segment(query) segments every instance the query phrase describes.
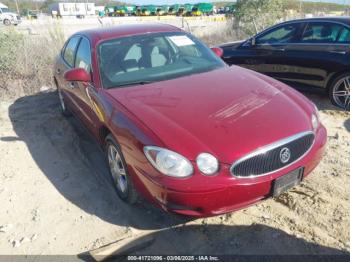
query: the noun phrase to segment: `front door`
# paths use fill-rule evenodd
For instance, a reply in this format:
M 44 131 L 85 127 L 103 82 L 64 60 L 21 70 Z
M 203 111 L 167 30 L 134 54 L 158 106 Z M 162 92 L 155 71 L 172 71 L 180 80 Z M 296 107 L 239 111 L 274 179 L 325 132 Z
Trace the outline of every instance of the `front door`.
M 61 88 L 62 95 L 64 96 L 65 101 L 73 111 L 73 112 L 78 113 L 79 111 L 79 107 L 76 101 L 76 95 L 77 95 L 75 87 L 76 87 L 76 83 L 67 81 L 64 78 L 64 73 L 70 69 L 74 68 L 74 63 L 76 51 L 81 37 L 79 36 L 74 36 L 69 39 L 66 45 L 62 51 L 60 58 L 60 62 L 58 64 L 56 68 L 56 72 L 58 84 Z
M 98 122 L 98 118 L 95 113 L 93 108 L 94 106 L 91 96 L 91 94 L 95 93 L 95 88 L 93 84 L 93 78 L 91 83 L 79 82 L 75 82 L 75 88 L 74 86 L 76 96 L 75 97 L 77 105 L 78 105 L 81 117 L 87 127 L 91 132 L 95 133 Z M 75 63 L 75 68 L 80 68 L 85 69 L 92 77 L 91 54 L 91 50 L 90 43 L 88 39 L 84 37 L 82 37 L 79 44 L 76 52 Z
M 264 62 L 246 67 L 262 73 L 277 79 L 290 77 L 290 69 L 288 66 L 289 61 L 287 56 L 286 51 L 292 43 L 296 42 L 299 37 L 302 27 L 302 23 L 291 23 L 279 26 L 259 35 L 255 39 L 255 44 L 251 49 L 257 49 L 262 54 L 264 54 Z
M 325 88 L 329 79 L 333 72 L 339 72 L 345 69 L 344 62 L 349 54 L 350 49 L 348 44 L 350 36 L 350 30 L 342 25 L 340 24 L 329 22 L 310 22 L 305 27 L 299 41 L 289 46 L 288 47 L 285 52 L 286 58 L 285 60 L 290 72 L 288 76 L 282 76 L 278 79 L 297 87 L 314 87 Z

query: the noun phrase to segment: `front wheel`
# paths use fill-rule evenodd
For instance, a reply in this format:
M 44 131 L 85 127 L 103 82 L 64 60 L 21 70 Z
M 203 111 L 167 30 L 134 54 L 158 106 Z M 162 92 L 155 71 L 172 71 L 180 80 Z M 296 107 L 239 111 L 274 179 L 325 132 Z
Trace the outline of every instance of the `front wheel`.
M 333 104 L 346 110 L 350 110 L 350 73 L 346 73 L 346 74 L 341 75 L 334 80 L 331 85 L 329 89 L 329 95 L 330 99 Z
M 9 26 L 11 25 L 11 21 L 8 19 L 4 19 L 4 22 L 3 20 L 4 25 Z
M 134 187 L 130 176 L 127 169 L 127 166 L 120 148 L 115 140 L 112 135 L 108 135 L 105 140 L 106 144 L 106 153 L 109 166 L 110 173 L 112 180 L 114 189 L 115 189 L 119 197 L 124 201 L 130 204 L 137 203 L 138 195 Z

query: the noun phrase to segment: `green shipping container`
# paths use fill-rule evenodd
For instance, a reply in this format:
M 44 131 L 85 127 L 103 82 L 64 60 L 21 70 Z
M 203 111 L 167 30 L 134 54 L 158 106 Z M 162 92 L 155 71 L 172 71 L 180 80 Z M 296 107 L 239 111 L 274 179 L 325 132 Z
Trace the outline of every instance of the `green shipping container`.
M 168 13 L 169 14 L 174 15 L 178 14 L 180 9 L 183 8 L 183 5 L 177 4 L 173 4 L 175 5 L 170 6 Z
M 194 6 L 193 4 L 186 3 L 184 6 L 183 16 L 184 15 L 191 15 L 192 10 Z
M 192 10 L 192 14 L 195 15 L 201 15 L 203 14 L 208 15 L 213 13 L 213 4 L 209 3 L 197 3 L 199 4 L 195 4 Z
M 146 6 L 142 6 L 141 9 L 141 15 L 146 15 L 144 16 L 151 15 L 155 15 L 157 11 L 157 7 L 154 5 L 144 5 Z

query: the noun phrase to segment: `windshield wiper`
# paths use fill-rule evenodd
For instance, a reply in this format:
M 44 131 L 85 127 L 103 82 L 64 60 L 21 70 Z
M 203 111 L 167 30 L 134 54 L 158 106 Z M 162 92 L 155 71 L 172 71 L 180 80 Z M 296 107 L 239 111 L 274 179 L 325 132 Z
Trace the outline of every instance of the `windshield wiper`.
M 120 84 L 116 86 L 115 87 L 115 88 L 127 86 L 136 85 L 143 85 L 155 82 L 153 81 L 136 81 L 132 82 L 129 82 Z

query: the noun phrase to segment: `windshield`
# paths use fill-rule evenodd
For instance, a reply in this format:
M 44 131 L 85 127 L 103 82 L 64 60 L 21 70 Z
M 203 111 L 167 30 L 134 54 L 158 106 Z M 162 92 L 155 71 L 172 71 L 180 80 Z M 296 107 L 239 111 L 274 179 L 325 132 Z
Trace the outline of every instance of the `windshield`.
M 188 34 L 180 32 L 174 33 L 161 33 L 147 34 L 109 40 L 101 43 L 98 47 L 98 57 L 102 82 L 104 88 L 120 87 L 135 84 L 143 84 L 171 79 L 209 71 L 225 66 L 224 62 L 219 58 L 208 48 L 194 37 Z
M 1 8 L 1 11 L 4 13 L 8 13 L 12 11 L 8 8 Z

